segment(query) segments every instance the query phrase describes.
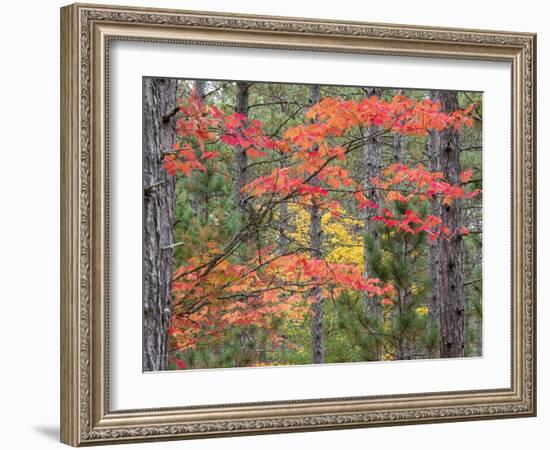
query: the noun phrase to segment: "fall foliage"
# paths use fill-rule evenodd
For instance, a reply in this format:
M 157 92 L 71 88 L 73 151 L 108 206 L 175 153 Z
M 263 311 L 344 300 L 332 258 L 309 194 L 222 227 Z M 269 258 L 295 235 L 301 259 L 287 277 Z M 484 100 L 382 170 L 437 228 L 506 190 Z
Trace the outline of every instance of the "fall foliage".
M 481 157 L 464 153 L 458 181 L 446 179 L 442 170 L 429 170 L 426 149 L 430 133 L 451 133 L 476 143 L 481 140 L 480 95 L 462 94 L 459 108 L 448 112 L 426 91 L 384 89 L 376 96 L 360 88 L 321 87 L 320 101 L 308 104 L 307 86 L 252 83 L 246 86 L 247 114 L 235 110 L 237 91 L 232 82 L 205 82 L 206 92 L 197 90 L 197 81 L 179 81 L 177 110 L 173 111 L 176 143 L 162 151 L 162 167 L 177 180 L 172 249 L 174 254 L 168 360 L 171 369 L 299 364 L 311 362 L 310 327 L 312 308 L 316 302 L 324 302 L 324 362 L 334 362 L 437 357 L 438 322 L 430 321 L 428 249 L 441 241 L 465 240 L 469 278 L 479 269 L 481 182 Z M 403 160 L 397 161 L 382 153 L 379 172 L 367 182 L 360 168 L 365 164 L 361 152 L 375 140 L 390 148 L 395 135 L 407 141 Z M 470 209 L 457 226 L 450 227 L 438 212 L 454 205 Z M 476 307 L 481 303 L 478 280 L 467 284 L 465 302 Z M 473 332 L 466 354 L 476 354 L 480 336 L 478 330 L 479 312 L 466 332 Z M 320 249 L 312 249 L 313 220 L 319 220 Z M 375 317 L 362 301 L 378 306 L 380 314 Z M 244 180 L 239 190 L 233 191 L 237 178 Z

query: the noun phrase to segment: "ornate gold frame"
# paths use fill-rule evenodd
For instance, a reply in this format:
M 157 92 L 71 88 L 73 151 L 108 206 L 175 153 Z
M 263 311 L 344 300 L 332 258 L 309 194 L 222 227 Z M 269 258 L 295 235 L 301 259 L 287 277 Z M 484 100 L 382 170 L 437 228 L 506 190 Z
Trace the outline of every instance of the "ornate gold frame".
M 75 4 L 61 9 L 61 408 L 61 441 L 73 446 L 134 441 L 207 437 L 465 420 L 533 416 L 536 412 L 535 263 L 536 259 L 535 170 L 535 132 L 536 38 L 535 34 L 458 29 L 451 29 L 306 19 Z M 512 384 L 510 388 L 480 391 L 411 394 L 380 397 L 260 403 L 224 406 L 125 411 L 110 411 L 108 398 L 107 267 L 107 148 L 107 70 L 109 43 L 114 40 L 202 43 L 216 45 L 427 57 L 507 61 L 512 65 L 512 248 Z

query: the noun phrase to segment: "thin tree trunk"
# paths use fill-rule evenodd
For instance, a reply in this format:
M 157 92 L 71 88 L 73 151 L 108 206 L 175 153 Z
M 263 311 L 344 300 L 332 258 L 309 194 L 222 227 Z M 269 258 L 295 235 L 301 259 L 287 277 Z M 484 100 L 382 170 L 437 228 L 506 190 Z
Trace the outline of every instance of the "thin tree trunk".
M 475 318 L 476 335 L 477 337 L 475 345 L 475 356 L 482 356 L 483 329 L 482 324 L 482 316 L 480 316 Z
M 428 240 L 428 269 L 430 280 L 430 289 L 428 301 L 429 315 L 430 326 L 434 329 L 439 329 L 440 314 L 440 302 L 438 274 L 439 262 L 439 242 Z M 431 172 L 438 172 L 441 170 L 440 157 L 440 139 L 439 132 L 434 130 L 430 130 L 428 138 L 428 158 L 429 162 L 428 167 Z M 439 200 L 432 199 L 430 203 L 431 214 L 437 216 L 440 214 Z M 432 351 L 432 357 L 438 357 L 439 349 L 437 348 Z
M 242 219 L 246 208 L 245 201 L 242 191 L 242 189 L 247 182 L 247 175 L 246 171 L 247 165 L 247 158 L 246 149 L 241 147 L 236 147 L 235 170 L 235 199 L 241 214 Z M 246 82 L 236 82 L 236 112 L 248 116 L 249 98 L 249 91 L 250 83 Z
M 279 246 L 281 254 L 285 254 L 288 248 L 289 242 L 288 235 L 289 221 L 288 202 L 283 200 L 279 204 Z M 281 151 L 281 155 L 280 170 L 287 166 L 288 157 Z
M 234 194 L 235 202 L 239 211 L 239 215 L 242 227 L 246 227 L 246 209 L 245 198 L 242 191 L 247 182 L 247 168 L 248 160 L 245 148 L 237 146 L 235 157 L 235 175 Z M 249 92 L 250 82 L 236 82 L 236 101 L 235 112 L 248 117 L 249 101 Z M 249 350 L 251 341 L 256 339 L 253 329 L 243 328 L 239 332 L 239 339 L 241 343 L 241 359 L 239 365 L 244 366 L 253 364 L 250 358 L 250 352 Z M 249 246 L 248 239 L 243 242 L 243 247 L 240 254 L 243 259 L 248 258 Z M 254 342 L 253 347 L 256 347 Z
M 324 363 L 324 300 L 322 297 L 320 286 L 315 286 L 312 290 L 313 303 L 312 320 L 312 363 L 317 364 Z M 322 259 L 322 241 L 321 212 L 317 201 L 313 199 L 310 211 L 310 228 L 311 256 L 315 259 Z M 320 101 L 320 85 L 312 85 L 310 88 L 310 101 L 313 106 Z M 316 176 L 310 181 L 313 185 L 318 184 L 318 180 Z
M 289 243 L 287 236 L 289 224 L 288 221 L 288 205 L 286 201 L 282 201 L 279 205 L 279 245 L 281 254 L 285 254 Z
M 200 100 L 204 102 L 205 96 L 205 80 L 196 80 L 194 83 L 194 89 L 197 96 Z
M 394 133 L 394 138 L 393 153 L 394 161 L 397 163 L 404 163 L 404 137 L 398 133 Z
M 438 239 L 440 255 L 438 267 L 438 281 L 440 301 L 440 356 L 444 358 L 464 356 L 464 327 L 465 305 L 463 281 L 463 246 L 462 235 L 458 233 L 449 239 L 442 237 Z M 446 181 L 456 185 L 460 184 L 459 136 L 457 131 L 452 128 L 448 128 L 440 133 L 439 149 L 441 170 Z M 441 213 L 442 224 L 453 232 L 461 225 L 461 200 L 456 200 L 450 205 L 441 204 Z M 438 95 L 442 111 L 449 112 L 456 110 L 458 106 L 457 93 L 444 91 Z
M 404 138 L 400 133 L 395 133 L 393 141 L 393 156 L 394 162 L 402 164 L 405 162 L 404 147 Z M 406 335 L 401 335 L 400 342 L 398 359 L 405 360 L 413 359 L 414 355 L 413 348 L 414 342 L 410 342 Z M 397 290 L 398 301 L 400 306 L 400 315 L 403 313 L 401 308 L 411 301 L 410 295 L 403 288 L 399 287 Z M 397 95 L 402 95 L 402 91 L 398 90 Z M 403 253 L 406 254 L 406 249 Z
M 394 161 L 401 164 L 405 162 L 404 147 L 404 139 L 405 139 L 402 135 L 398 133 L 394 133 L 393 154 Z M 403 91 L 401 89 L 396 92 L 396 95 L 402 95 Z
M 191 208 L 198 219 L 202 220 L 206 223 L 208 219 L 207 197 L 207 193 L 203 192 L 201 193 L 202 189 L 196 187 L 190 186 L 189 191 L 190 196 L 189 199 Z M 205 97 L 205 80 L 195 80 L 193 88 L 193 93 L 197 98 L 199 100 L 204 103 Z
M 143 285 L 144 297 L 143 314 L 144 326 L 143 349 L 143 370 L 148 371 L 165 370 L 167 366 L 168 338 L 168 328 L 170 326 L 172 311 L 173 233 L 175 197 L 175 178 L 171 176 L 163 169 L 162 152 L 172 149 L 175 139 L 174 116 L 164 123 L 163 116 L 176 108 L 177 81 L 169 79 L 144 79 L 144 148 L 143 161 L 144 205 Z
M 366 141 L 364 147 L 364 161 L 365 167 L 364 180 L 365 194 L 368 199 L 379 204 L 379 192 L 372 184 L 373 178 L 380 176 L 381 158 L 381 139 L 379 135 Z M 372 276 L 372 271 L 369 265 L 369 254 L 368 250 L 367 239 L 372 239 L 374 248 L 379 249 L 379 237 L 374 223 L 372 219 L 376 213 L 373 208 L 365 208 L 364 221 L 364 277 L 368 278 Z M 380 324 L 382 321 L 382 308 L 378 301 L 370 297 L 368 293 L 365 293 L 364 301 L 365 305 L 365 313 L 368 319 L 376 319 Z M 374 360 L 381 360 L 381 345 L 377 342 L 374 349 Z M 379 130 L 376 126 L 370 126 L 365 129 L 367 136 L 376 134 Z M 368 96 L 379 94 L 379 89 L 370 89 L 365 91 Z

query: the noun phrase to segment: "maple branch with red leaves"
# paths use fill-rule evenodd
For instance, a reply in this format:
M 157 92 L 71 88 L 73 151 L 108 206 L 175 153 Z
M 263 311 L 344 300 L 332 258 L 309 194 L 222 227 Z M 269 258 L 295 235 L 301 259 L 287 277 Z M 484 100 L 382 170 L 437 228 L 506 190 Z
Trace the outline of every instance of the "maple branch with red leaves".
M 176 343 L 172 351 L 195 347 L 199 339 L 218 335 L 226 327 L 247 327 L 253 323 L 267 326 L 266 316 L 291 314 L 287 302 L 291 303 L 298 316 L 308 315 L 307 294 L 314 285 L 330 291 L 330 297 L 341 290 L 362 291 L 391 303 L 394 287 L 377 279 L 365 279 L 357 267 L 308 257 L 309 248 L 271 224 L 275 208 L 283 204 L 316 205 L 323 211 L 344 218 L 356 218 L 345 213 L 337 200 L 355 197 L 357 210 L 370 208 L 378 212 L 371 220 L 383 225 L 388 233 L 393 230 L 412 235 L 424 233 L 432 240 L 469 234 L 466 228 L 451 230 L 445 228 L 437 216 L 420 214 L 409 208 L 400 213 L 391 210 L 398 204 L 414 206 L 418 202 L 439 199 L 445 204 L 479 195 L 479 190 L 466 192 L 462 186 L 479 183 L 470 170 L 462 173 L 460 187 L 447 183 L 439 173 L 430 172 L 420 165 L 414 168 L 396 164 L 386 167 L 382 178 L 374 180 L 372 188 L 381 193 L 381 206 L 366 198 L 367 189 L 341 164 L 368 142 L 391 133 L 424 137 L 429 131 L 472 126 L 473 106 L 447 114 L 440 111 L 438 103 L 427 100 L 413 101 L 401 94 L 388 101 L 373 96 L 360 101 L 325 98 L 308 109 L 305 117 L 314 121 L 289 128 L 279 137 L 282 129 L 303 111 L 303 106 L 295 102 L 264 102 L 250 105 L 248 109 L 293 103 L 299 107 L 280 123 L 271 134 L 265 133 L 263 123 L 239 113 L 226 113 L 217 107 L 205 104 L 195 96 L 185 99 L 162 119 L 166 122 L 175 116 L 178 138 L 174 148 L 162 153 L 164 167 L 169 174 L 189 177 L 194 173 L 218 173 L 230 180 L 235 178 L 221 166 L 228 165 L 231 149 L 242 148 L 251 160 L 246 166 L 247 171 L 276 166 L 270 174 L 256 176 L 244 186 L 246 213 L 240 227 L 224 244 L 210 253 L 194 258 L 174 272 L 174 314 L 172 335 Z M 261 236 L 271 229 L 296 247 L 294 251 L 271 255 L 262 244 Z M 234 256 L 252 241 L 256 248 L 256 256 L 237 265 Z M 366 136 L 364 128 L 372 125 L 380 129 Z M 178 241 L 169 248 L 184 247 L 187 241 Z M 341 194 L 336 200 L 325 200 L 330 194 Z M 374 333 L 369 324 L 361 322 L 370 334 Z M 343 242 L 342 247 L 360 247 Z M 352 135 L 357 129 L 360 136 Z M 406 255 L 413 251 L 405 249 Z

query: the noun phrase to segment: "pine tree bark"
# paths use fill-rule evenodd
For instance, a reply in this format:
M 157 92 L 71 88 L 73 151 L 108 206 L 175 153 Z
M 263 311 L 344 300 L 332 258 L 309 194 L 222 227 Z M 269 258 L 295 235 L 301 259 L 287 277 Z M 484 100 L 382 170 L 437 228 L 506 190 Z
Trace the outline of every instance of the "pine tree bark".
M 365 196 L 370 200 L 379 204 L 379 193 L 372 183 L 373 178 L 380 176 L 381 158 L 381 137 L 375 134 L 380 130 L 375 126 L 366 127 L 365 134 L 374 137 L 367 139 L 364 145 L 364 163 L 365 167 L 364 178 Z M 365 208 L 364 219 L 364 277 L 368 278 L 372 276 L 372 271 L 369 265 L 369 254 L 367 242 L 368 238 L 372 239 L 374 248 L 379 248 L 379 237 L 377 233 L 375 225 L 372 219 L 376 213 L 373 208 Z M 368 319 L 375 318 L 380 324 L 382 321 L 382 308 L 380 304 L 365 293 L 364 301 L 365 305 L 365 313 Z M 377 343 L 374 349 L 374 359 L 378 361 L 381 357 L 381 346 Z M 367 96 L 376 95 L 380 93 L 380 89 L 370 89 L 366 91 Z
M 462 237 L 458 232 L 448 239 L 442 237 L 438 239 L 439 254 L 438 275 L 438 294 L 440 298 L 440 354 L 441 358 L 464 357 L 464 327 L 465 305 L 463 278 L 463 256 L 464 252 Z M 440 132 L 439 159 L 443 176 L 446 181 L 456 185 L 460 184 L 459 134 L 452 127 Z M 440 214 L 443 225 L 453 232 L 461 225 L 461 200 L 456 200 L 450 205 L 441 204 Z M 442 111 L 449 113 L 458 108 L 458 101 L 456 92 L 441 91 L 438 95 Z
M 428 269 L 430 280 L 430 289 L 428 302 L 429 314 L 430 327 L 439 329 L 440 314 L 440 301 L 438 276 L 439 260 L 440 254 L 439 242 L 428 240 Z M 428 137 L 428 167 L 431 172 L 438 172 L 441 170 L 440 157 L 440 139 L 439 132 L 430 129 Z M 440 206 L 438 200 L 432 199 L 430 203 L 431 214 L 437 216 L 440 214 Z M 437 358 L 439 349 L 434 350 L 432 356 Z
M 194 89 L 197 96 L 200 100 L 204 102 L 205 96 L 205 80 L 196 80 L 194 83 Z
M 172 306 L 173 236 L 175 195 L 175 178 L 171 176 L 163 169 L 162 152 L 172 149 L 175 139 L 174 116 L 165 122 L 162 118 L 176 107 L 177 81 L 168 79 L 146 79 L 144 83 L 144 147 L 143 162 L 144 202 L 143 289 L 144 293 L 143 316 L 144 326 L 143 349 L 143 370 L 148 371 L 166 370 L 167 366 L 168 342 L 168 330 L 171 320 Z
M 394 133 L 393 152 L 393 157 L 395 162 L 402 164 L 405 162 L 404 145 L 404 137 L 398 133 Z M 404 91 L 400 90 L 397 90 L 396 95 L 402 95 Z
M 313 302 L 312 311 L 312 363 L 317 364 L 324 363 L 324 300 L 319 286 L 313 286 L 312 291 Z M 311 256 L 315 259 L 322 259 L 322 241 L 321 212 L 317 201 L 313 199 L 310 211 L 310 228 Z M 310 88 L 310 101 L 313 106 L 320 101 L 320 85 L 312 85 Z M 315 186 L 319 181 L 316 176 L 309 182 Z
M 398 133 L 394 133 L 393 153 L 394 161 L 401 164 L 404 163 L 404 137 Z
M 247 226 L 246 219 L 246 205 L 245 198 L 242 191 L 247 182 L 247 170 L 248 160 L 245 147 L 237 146 L 235 150 L 235 172 L 234 195 L 235 202 L 237 206 L 241 223 L 241 228 Z M 250 82 L 236 82 L 235 112 L 248 117 L 249 101 L 249 92 Z M 249 332 L 245 329 L 241 329 L 238 336 L 241 346 L 241 354 L 239 366 L 245 366 L 253 364 L 249 350 L 251 341 L 255 340 L 256 336 L 253 332 Z M 245 258 L 248 253 L 248 240 L 245 240 L 241 253 L 241 257 Z

